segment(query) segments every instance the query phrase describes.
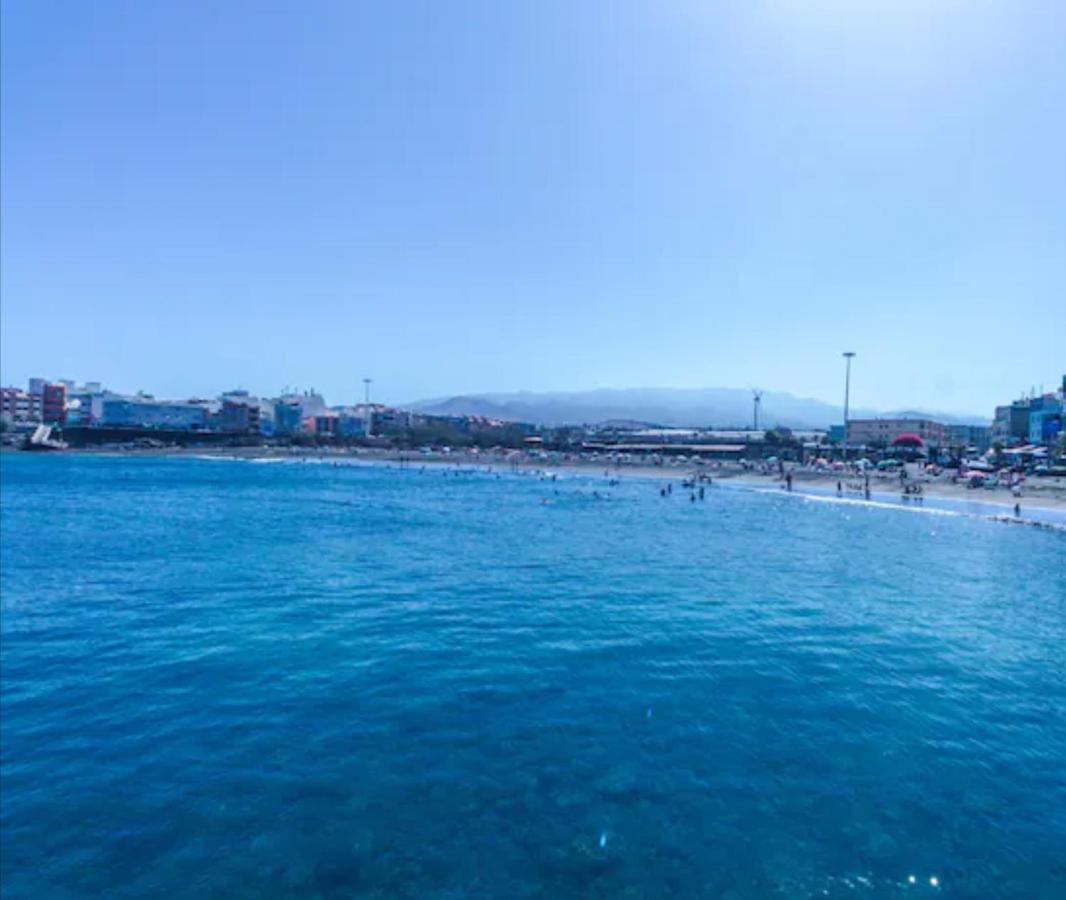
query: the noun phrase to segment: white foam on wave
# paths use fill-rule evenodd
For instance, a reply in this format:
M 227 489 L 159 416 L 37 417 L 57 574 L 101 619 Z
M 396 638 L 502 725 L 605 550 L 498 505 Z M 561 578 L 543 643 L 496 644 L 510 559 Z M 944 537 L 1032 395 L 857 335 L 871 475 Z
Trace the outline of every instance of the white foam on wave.
M 816 495 L 799 492 L 793 492 L 793 496 L 798 496 L 807 501 L 857 506 L 871 508 L 899 510 L 920 513 L 926 513 L 954 517 L 967 517 L 967 513 L 935 507 L 926 507 L 921 504 L 902 503 L 898 504 L 881 500 L 869 500 L 856 498 Z
M 895 502 L 885 500 L 814 494 L 801 491 L 787 491 L 758 487 L 746 488 L 735 484 L 736 489 L 746 490 L 771 496 L 795 498 L 808 502 L 847 505 L 872 509 L 883 509 L 955 518 L 970 518 L 1000 523 L 1033 526 L 1066 533 L 1066 525 L 1041 519 L 1017 517 L 1005 510 L 1001 512 L 979 512 L 957 509 L 949 509 L 934 505 L 926 506 L 923 501 Z M 934 498 L 933 502 L 952 502 L 947 498 Z M 1032 514 L 1032 508 L 1028 511 Z

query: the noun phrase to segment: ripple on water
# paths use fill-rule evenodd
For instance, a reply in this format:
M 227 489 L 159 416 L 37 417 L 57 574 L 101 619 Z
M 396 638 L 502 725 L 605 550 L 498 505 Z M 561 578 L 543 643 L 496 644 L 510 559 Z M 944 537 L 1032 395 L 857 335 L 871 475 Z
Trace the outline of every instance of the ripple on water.
M 902 516 L 899 507 L 714 489 L 703 503 L 659 496 L 656 483 L 470 474 L 217 460 L 2 456 L 0 635 L 3 641 L 0 866 L 5 896 L 525 896 L 907 897 L 935 895 L 990 898 L 1066 896 L 1066 784 L 1065 551 L 1061 533 L 1010 528 L 949 510 Z

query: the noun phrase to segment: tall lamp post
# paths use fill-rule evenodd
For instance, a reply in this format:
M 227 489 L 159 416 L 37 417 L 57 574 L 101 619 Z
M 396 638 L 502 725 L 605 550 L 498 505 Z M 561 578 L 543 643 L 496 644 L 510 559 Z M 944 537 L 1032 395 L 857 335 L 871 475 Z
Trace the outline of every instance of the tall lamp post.
M 842 354 L 846 361 L 845 389 L 844 408 L 844 436 L 843 440 L 844 460 L 847 461 L 849 447 L 848 436 L 850 381 L 850 376 L 851 360 L 857 353 L 848 350 Z
M 373 380 L 370 378 L 363 378 L 364 385 L 366 422 L 365 427 L 367 437 L 372 437 L 372 411 L 370 405 L 370 386 Z

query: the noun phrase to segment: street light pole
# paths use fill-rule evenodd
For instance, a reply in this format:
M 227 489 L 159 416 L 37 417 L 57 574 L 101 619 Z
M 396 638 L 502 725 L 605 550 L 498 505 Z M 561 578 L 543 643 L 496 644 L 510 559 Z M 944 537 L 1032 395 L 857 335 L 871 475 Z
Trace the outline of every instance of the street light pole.
M 372 437 L 372 413 L 370 405 L 370 386 L 373 380 L 370 378 L 363 378 L 365 393 L 365 406 L 364 404 L 366 419 L 365 428 L 367 437 Z
M 849 445 L 848 438 L 849 405 L 850 393 L 850 376 L 851 360 L 857 353 L 848 350 L 842 354 L 846 361 L 845 393 L 844 404 L 844 442 L 843 446 L 844 454 L 844 461 L 847 462 Z

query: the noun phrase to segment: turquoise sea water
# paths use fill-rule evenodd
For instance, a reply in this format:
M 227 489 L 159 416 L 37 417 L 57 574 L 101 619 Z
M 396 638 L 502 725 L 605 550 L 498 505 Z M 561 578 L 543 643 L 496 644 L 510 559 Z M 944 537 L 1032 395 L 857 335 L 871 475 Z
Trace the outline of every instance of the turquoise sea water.
M 479 474 L 323 465 L 7 454 L 0 458 L 0 691 L 0 875 L 4 897 L 508 897 L 897 897 L 1060 898 L 1066 896 L 1066 534 L 969 518 L 712 488 L 702 504 L 681 491 L 664 500 L 650 482 Z

